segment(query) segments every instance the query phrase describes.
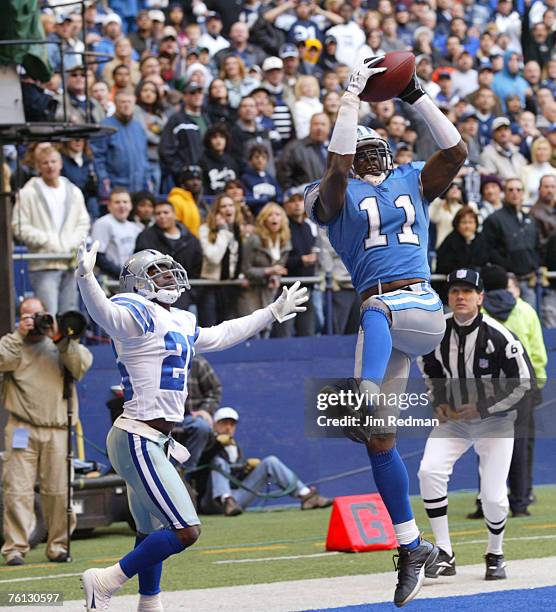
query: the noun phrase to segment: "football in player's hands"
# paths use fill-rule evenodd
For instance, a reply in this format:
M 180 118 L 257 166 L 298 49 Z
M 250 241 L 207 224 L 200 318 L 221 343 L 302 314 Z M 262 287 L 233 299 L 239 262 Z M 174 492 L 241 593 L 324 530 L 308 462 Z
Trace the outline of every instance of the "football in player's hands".
M 415 57 L 411 51 L 395 51 L 385 55 L 384 59 L 375 65 L 376 68 L 386 67 L 387 70 L 367 80 L 365 87 L 359 96 L 361 100 L 369 102 L 378 102 L 388 100 L 398 96 L 398 94 L 404 90 L 413 77 L 415 70 Z

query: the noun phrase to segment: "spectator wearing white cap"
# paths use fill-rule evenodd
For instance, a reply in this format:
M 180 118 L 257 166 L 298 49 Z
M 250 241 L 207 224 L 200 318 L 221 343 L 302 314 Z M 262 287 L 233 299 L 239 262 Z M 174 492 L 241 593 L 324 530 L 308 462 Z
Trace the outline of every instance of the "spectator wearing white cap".
M 214 470 L 204 474 L 204 480 L 200 478 L 197 484 L 201 500 L 201 510 L 207 513 L 222 513 L 226 516 L 236 516 L 256 500 L 258 494 L 265 492 L 269 479 L 282 491 L 300 500 L 300 509 L 305 510 L 329 507 L 334 500 L 320 496 L 314 487 L 309 487 L 302 482 L 291 469 L 278 458 L 272 455 L 261 458 L 244 458 L 240 448 L 234 438 L 239 420 L 239 413 L 233 407 L 222 407 L 215 412 L 213 430 L 214 434 L 200 460 L 200 464 L 210 463 Z M 236 476 L 245 488 L 233 489 L 228 476 Z
M 152 25 L 152 36 L 154 40 L 157 44 L 160 41 L 163 35 L 163 31 L 165 26 L 165 16 L 164 12 L 158 9 L 152 9 L 148 11 L 148 17 L 150 18 Z
M 210 58 L 214 57 L 218 52 L 230 46 L 230 42 L 225 38 L 221 34 L 223 26 L 222 20 L 219 14 L 213 11 L 210 11 L 205 15 L 206 31 L 201 37 L 199 43 L 199 47 L 205 47 L 209 50 Z
M 267 90 L 273 98 L 274 106 L 274 110 L 271 118 L 275 125 L 283 144 L 287 143 L 292 137 L 294 133 L 293 128 L 293 120 L 290 108 L 293 104 L 295 100 L 293 89 L 290 89 L 285 83 L 285 73 L 284 69 L 285 65 L 291 58 L 295 58 L 299 66 L 299 54 L 295 45 L 285 44 L 280 49 L 280 57 L 269 57 L 265 59 L 262 65 L 264 78 L 260 86 Z M 294 82 L 298 81 L 296 76 Z
M 105 16 L 103 24 L 103 36 L 99 42 L 95 43 L 93 50 L 98 53 L 106 53 L 104 54 L 114 55 L 115 44 L 122 36 L 122 22 L 120 17 L 115 13 L 110 13 Z M 100 74 L 105 64 L 99 64 L 98 70 L 98 74 Z
M 512 136 L 509 119 L 505 117 L 496 117 L 492 123 L 492 135 L 493 141 L 485 147 L 480 157 L 480 162 L 485 174 L 491 174 L 496 175 L 505 180 L 512 178 L 520 177 L 523 169 L 528 162 L 519 152 L 516 146 L 511 143 Z

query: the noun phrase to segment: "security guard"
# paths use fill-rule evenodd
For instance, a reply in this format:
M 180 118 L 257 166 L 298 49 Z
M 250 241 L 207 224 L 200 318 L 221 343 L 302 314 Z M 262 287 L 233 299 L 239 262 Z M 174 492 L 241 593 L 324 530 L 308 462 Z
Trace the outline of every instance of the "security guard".
M 478 455 L 481 477 L 481 495 L 486 525 L 489 533 L 486 554 L 486 581 L 506 578 L 502 543 L 508 511 L 508 501 L 506 483 L 511 462 L 514 440 L 514 423 L 518 409 L 528 407 L 530 382 L 534 378 L 528 356 L 517 338 L 500 323 L 480 311 L 483 300 L 483 284 L 478 272 L 462 268 L 448 275 L 448 302 L 453 312 L 446 317 L 446 330 L 443 340 L 437 349 L 419 361 L 432 394 L 437 416 L 441 422 L 429 435 L 419 471 L 421 493 L 440 554 L 436 565 L 427 572 L 428 577 L 455 575 L 455 558 L 450 541 L 447 512 L 448 508 L 448 482 L 455 462 L 472 446 Z M 448 379 L 458 379 L 455 384 Z

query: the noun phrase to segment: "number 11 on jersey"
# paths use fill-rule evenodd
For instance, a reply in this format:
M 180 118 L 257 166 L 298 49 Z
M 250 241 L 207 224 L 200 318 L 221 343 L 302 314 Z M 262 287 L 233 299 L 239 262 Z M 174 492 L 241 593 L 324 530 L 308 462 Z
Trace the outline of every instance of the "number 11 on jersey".
M 377 198 L 373 196 L 362 199 L 359 205 L 360 210 L 366 211 L 368 220 L 369 231 L 364 244 L 365 250 L 377 247 L 381 247 L 388 246 L 388 235 L 381 233 L 381 218 Z M 405 221 L 400 228 L 400 232 L 396 234 L 397 238 L 399 244 L 408 244 L 419 245 L 419 239 L 418 235 L 414 233 L 412 228 L 416 218 L 416 211 L 409 195 L 399 195 L 394 202 L 394 206 L 403 209 L 405 216 Z

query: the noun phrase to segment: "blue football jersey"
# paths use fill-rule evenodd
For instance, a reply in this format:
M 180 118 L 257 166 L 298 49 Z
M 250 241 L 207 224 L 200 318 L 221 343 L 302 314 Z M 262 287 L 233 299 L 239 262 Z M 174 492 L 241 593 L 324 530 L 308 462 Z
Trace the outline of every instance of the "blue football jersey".
M 351 275 L 354 287 L 360 293 L 378 284 L 406 278 L 417 278 L 430 279 L 430 270 L 427 259 L 429 218 L 428 204 L 421 191 L 420 174 L 425 162 L 415 162 L 396 167 L 382 184 L 375 186 L 358 179 L 349 179 L 344 205 L 340 213 L 327 226 L 330 242 Z M 321 225 L 314 215 L 314 205 L 318 196 L 319 181 L 308 186 L 305 193 L 306 210 L 311 218 Z

